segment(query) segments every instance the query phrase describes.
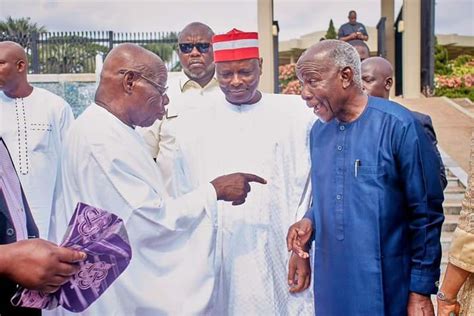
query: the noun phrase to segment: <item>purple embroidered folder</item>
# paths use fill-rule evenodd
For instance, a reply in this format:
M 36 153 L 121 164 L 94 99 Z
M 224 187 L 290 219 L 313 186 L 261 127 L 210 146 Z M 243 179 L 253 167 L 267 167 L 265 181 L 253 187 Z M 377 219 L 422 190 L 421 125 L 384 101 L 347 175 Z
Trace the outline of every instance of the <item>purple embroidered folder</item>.
M 49 294 L 45 294 L 38 291 L 23 289 L 18 290 L 11 302 L 17 306 L 46 309 L 53 309 L 60 305 L 71 312 L 80 312 L 84 310 L 100 297 L 127 267 L 131 259 L 132 253 L 126 229 L 122 220 L 115 215 L 106 211 L 79 202 L 70 222 L 61 246 L 82 251 L 87 254 L 87 259 L 81 263 L 81 269 L 66 283 L 56 292 Z

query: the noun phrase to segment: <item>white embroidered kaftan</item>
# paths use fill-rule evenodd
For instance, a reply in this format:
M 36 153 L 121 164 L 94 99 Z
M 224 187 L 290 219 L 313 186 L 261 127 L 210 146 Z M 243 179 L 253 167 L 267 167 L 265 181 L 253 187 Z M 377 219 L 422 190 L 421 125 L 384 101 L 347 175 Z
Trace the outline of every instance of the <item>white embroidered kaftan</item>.
M 298 96 L 264 94 L 260 102 L 250 105 L 235 106 L 226 101 L 223 95 L 215 99 L 215 104 L 207 110 L 198 109 L 184 112 L 176 128 L 174 148 L 174 176 L 171 186 L 186 192 L 220 175 L 236 172 L 253 173 L 267 179 L 268 185 L 251 184 L 252 189 L 244 205 L 236 206 L 219 202 L 219 212 L 216 265 L 220 278 L 215 313 L 234 315 L 311 315 L 314 310 L 311 290 L 293 296 L 288 292 L 287 277 L 288 255 L 285 239 L 288 227 L 303 216 L 309 204 L 309 189 L 308 179 L 310 166 L 309 155 L 309 132 L 315 117 Z
M 0 135 L 4 140 L 10 151 L 11 156 L 35 221 L 38 227 L 41 238 L 47 239 L 54 196 L 54 192 L 59 164 L 61 146 L 67 130 L 74 119 L 72 111 L 68 103 L 60 97 L 44 89 L 34 87 L 32 93 L 24 98 L 10 98 L 0 91 Z

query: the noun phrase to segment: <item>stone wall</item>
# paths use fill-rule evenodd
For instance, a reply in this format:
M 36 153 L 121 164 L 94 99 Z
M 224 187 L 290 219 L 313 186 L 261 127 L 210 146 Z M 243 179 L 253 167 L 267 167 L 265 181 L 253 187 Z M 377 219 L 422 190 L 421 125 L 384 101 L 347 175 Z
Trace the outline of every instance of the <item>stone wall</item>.
M 56 94 L 62 97 L 71 105 L 75 118 L 93 101 L 96 88 L 96 78 L 94 74 L 60 74 L 62 75 L 53 74 L 51 75 L 29 75 L 28 78 L 29 82 L 34 86 L 43 88 Z

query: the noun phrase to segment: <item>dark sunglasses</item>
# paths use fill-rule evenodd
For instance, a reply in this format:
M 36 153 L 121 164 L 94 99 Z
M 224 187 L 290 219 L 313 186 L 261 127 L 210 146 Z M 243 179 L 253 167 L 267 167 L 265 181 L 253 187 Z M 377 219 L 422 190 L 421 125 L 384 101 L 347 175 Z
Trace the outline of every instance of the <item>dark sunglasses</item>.
M 180 43 L 179 46 L 181 52 L 185 54 L 187 54 L 191 53 L 194 47 L 201 53 L 205 53 L 209 52 L 210 47 L 210 43 L 194 43 L 196 44 L 190 43 Z

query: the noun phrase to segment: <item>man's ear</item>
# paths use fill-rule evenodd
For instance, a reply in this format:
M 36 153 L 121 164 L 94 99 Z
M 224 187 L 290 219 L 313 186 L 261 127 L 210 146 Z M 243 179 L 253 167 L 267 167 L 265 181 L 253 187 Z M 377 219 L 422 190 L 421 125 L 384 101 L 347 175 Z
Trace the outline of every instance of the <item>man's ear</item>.
M 263 58 L 261 57 L 260 56 L 259 61 L 260 75 L 264 74 L 263 73 Z
M 386 91 L 390 91 L 391 88 L 393 84 L 393 78 L 391 77 L 387 77 L 385 80 L 384 87 Z
M 22 72 L 26 72 L 27 70 L 27 65 L 26 61 L 22 60 L 21 58 L 19 61 L 18 60 L 16 64 L 17 70 L 17 71 L 21 73 Z
M 340 72 L 340 76 L 342 83 L 344 89 L 348 88 L 351 84 L 353 80 L 353 76 L 354 76 L 352 69 L 349 67 L 344 67 Z
M 127 94 L 131 94 L 134 88 L 136 80 L 137 80 L 137 74 L 131 71 L 128 71 L 124 76 L 122 82 L 123 87 L 124 89 Z

